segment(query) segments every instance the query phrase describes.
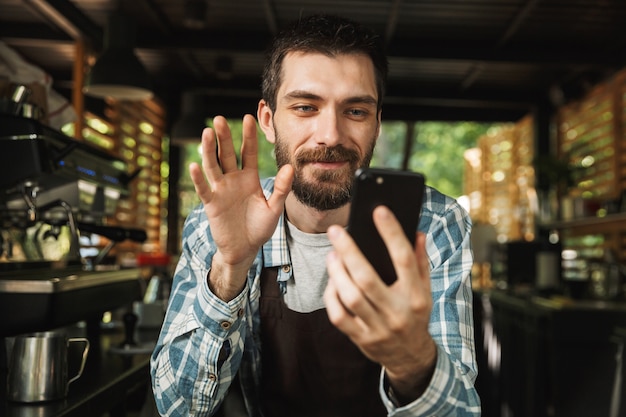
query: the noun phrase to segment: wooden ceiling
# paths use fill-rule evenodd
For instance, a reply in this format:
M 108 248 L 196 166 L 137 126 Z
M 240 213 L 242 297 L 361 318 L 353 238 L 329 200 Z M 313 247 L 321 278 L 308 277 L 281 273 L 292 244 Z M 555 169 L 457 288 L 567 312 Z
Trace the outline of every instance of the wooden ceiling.
M 178 114 L 182 93 L 187 90 L 207 93 L 207 115 L 221 113 L 234 118 L 255 111 L 260 92 L 260 75 L 266 46 L 274 33 L 288 22 L 301 16 L 318 12 L 337 13 L 363 22 L 385 36 L 390 64 L 389 89 L 383 109 L 384 120 L 448 120 L 515 121 L 539 106 L 556 105 L 581 95 L 591 86 L 624 66 L 626 62 L 626 0 L 206 0 L 1 0 L 0 5 L 0 39 L 20 53 L 28 61 L 46 70 L 55 80 L 54 89 L 70 96 L 76 41 L 83 38 L 95 54 L 102 48 L 105 23 L 112 12 L 120 11 L 131 17 L 137 24 L 136 53 L 148 70 L 157 95 L 167 106 L 172 117 Z

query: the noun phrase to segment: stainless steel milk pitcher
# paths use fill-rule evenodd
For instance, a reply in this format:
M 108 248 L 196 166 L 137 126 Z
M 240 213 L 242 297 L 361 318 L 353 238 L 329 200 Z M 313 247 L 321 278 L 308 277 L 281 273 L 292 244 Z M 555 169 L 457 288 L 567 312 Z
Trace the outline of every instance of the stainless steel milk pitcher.
M 7 387 L 8 399 L 19 402 L 40 402 L 61 399 L 67 396 L 69 384 L 75 381 L 82 375 L 90 346 L 87 338 L 67 338 L 65 334 L 52 332 L 41 332 L 16 336 L 9 354 L 9 361 Z M 83 347 L 80 367 L 76 375 L 69 379 L 68 372 L 68 349 L 71 343 L 82 343 Z

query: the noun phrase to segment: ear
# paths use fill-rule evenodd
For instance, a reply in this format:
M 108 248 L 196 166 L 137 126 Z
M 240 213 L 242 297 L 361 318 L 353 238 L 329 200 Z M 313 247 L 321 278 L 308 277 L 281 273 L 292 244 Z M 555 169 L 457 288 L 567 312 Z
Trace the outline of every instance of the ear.
M 258 105 L 257 114 L 257 119 L 260 127 L 265 134 L 267 141 L 273 144 L 275 143 L 276 137 L 274 129 L 273 118 L 273 113 L 269 106 L 265 100 L 260 100 Z
M 379 110 L 377 116 L 377 125 L 375 139 L 376 137 L 375 141 L 376 143 L 380 135 L 380 131 L 382 122 L 382 110 Z

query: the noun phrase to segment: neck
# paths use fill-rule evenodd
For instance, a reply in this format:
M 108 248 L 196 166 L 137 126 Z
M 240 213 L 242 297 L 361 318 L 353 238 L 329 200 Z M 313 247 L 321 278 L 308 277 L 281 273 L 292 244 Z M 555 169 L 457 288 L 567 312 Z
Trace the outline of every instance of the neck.
M 302 204 L 291 192 L 286 199 L 285 206 L 287 217 L 291 223 L 297 227 L 301 231 L 307 233 L 325 233 L 330 225 L 337 224 L 341 226 L 347 226 L 349 211 L 349 203 L 337 209 L 332 210 L 320 211 L 309 206 Z

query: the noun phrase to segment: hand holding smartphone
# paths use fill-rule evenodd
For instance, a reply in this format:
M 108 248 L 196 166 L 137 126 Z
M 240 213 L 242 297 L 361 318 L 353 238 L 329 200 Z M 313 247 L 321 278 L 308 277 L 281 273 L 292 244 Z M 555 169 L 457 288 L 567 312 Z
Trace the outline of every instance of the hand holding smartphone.
M 380 205 L 388 206 L 400 223 L 408 240 L 414 246 L 425 186 L 425 179 L 423 174 L 407 171 L 377 168 L 358 169 L 355 175 L 348 231 L 359 247 L 364 255 L 376 270 L 381 278 L 388 284 L 393 283 L 397 277 L 388 251 L 373 221 L 373 210 Z

